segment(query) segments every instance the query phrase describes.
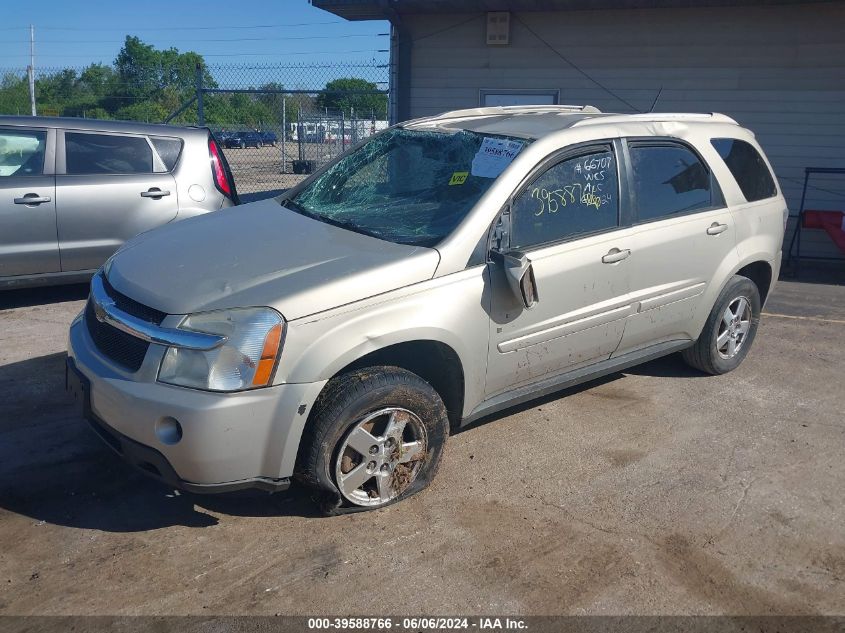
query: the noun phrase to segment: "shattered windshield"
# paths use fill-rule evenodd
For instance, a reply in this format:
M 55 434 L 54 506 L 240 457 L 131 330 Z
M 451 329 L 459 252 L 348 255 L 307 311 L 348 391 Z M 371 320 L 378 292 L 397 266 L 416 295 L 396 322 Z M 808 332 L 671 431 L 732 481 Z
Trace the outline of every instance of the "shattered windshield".
M 526 144 L 526 140 L 467 132 L 418 131 L 394 128 L 377 136 L 354 152 L 341 159 L 290 200 L 282 201 L 285 205 L 296 211 L 323 221 L 382 239 L 410 245 L 434 246 L 451 232 Z

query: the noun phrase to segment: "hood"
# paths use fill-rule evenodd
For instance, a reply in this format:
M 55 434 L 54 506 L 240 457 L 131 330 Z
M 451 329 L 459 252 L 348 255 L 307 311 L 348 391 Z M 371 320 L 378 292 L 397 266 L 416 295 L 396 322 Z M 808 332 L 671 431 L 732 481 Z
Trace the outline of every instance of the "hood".
M 296 213 L 270 199 L 215 212 L 173 223 L 140 235 L 129 242 L 114 256 L 108 269 L 108 280 L 116 290 L 141 303 L 171 315 L 237 307 L 268 306 L 276 308 L 288 321 L 432 278 L 439 261 L 439 253 L 433 249 L 395 244 L 327 224 Z

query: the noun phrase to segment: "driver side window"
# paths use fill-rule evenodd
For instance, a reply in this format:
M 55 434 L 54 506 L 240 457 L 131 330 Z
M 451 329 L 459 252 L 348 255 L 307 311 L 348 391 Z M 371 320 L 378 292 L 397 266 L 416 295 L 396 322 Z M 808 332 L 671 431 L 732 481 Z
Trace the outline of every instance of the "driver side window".
M 553 165 L 533 181 L 514 201 L 511 213 L 511 249 L 525 249 L 617 227 L 619 213 L 617 168 L 614 154 L 609 146 L 566 159 Z

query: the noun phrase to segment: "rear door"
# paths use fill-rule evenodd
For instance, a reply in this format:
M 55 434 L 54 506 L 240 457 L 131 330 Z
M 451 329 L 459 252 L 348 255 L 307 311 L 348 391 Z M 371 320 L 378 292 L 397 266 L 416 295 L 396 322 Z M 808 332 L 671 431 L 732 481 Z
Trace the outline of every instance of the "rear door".
M 58 238 L 61 255 L 61 270 L 68 271 L 96 269 L 125 241 L 138 234 L 173 220 L 178 212 L 176 184 L 145 135 L 65 130 L 59 132 L 58 144 L 56 186 Z
M 491 326 L 486 395 L 491 397 L 507 390 L 608 358 L 620 342 L 626 318 L 630 313 L 628 255 L 631 250 L 631 229 L 621 221 L 618 168 L 614 143 L 606 142 L 567 150 L 544 167 L 516 195 L 510 209 L 510 248 L 524 252 L 532 262 L 539 300 L 531 309 L 524 308 L 510 290 L 498 264 L 491 264 L 492 295 Z
M 690 146 L 672 139 L 631 140 L 626 141 L 632 220 L 636 228 L 630 260 L 632 302 L 637 310 L 628 320 L 618 354 L 663 342 L 692 339 L 699 334 L 692 329 L 702 311 L 711 308 L 701 303 L 720 266 L 736 259 L 735 226 L 717 183 L 705 161 Z
M 55 158 L 55 131 L 42 128 L 9 127 L 0 127 L 0 277 L 7 277 L 61 271 L 56 231 L 55 180 L 54 172 Z

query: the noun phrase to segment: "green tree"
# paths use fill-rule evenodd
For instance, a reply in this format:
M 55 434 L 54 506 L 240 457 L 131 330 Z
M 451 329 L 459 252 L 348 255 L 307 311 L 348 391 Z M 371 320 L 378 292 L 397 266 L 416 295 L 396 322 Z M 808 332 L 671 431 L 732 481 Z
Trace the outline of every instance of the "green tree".
M 124 120 L 148 122 L 156 123 L 162 121 L 168 116 L 169 112 L 162 104 L 154 101 L 141 101 L 122 107 L 113 113 L 113 117 L 119 120 Z
M 216 89 L 217 85 L 202 56 L 192 51 L 182 52 L 175 48 L 158 49 L 135 36 L 127 35 L 113 65 L 91 64 L 80 71 L 68 68 L 39 77 L 36 81 L 36 100 L 39 111 L 54 110 L 61 115 L 151 121 L 162 121 L 196 94 L 196 67 L 201 69 L 203 86 Z M 316 97 L 306 94 L 281 95 L 281 83 L 267 82 L 260 86 L 267 93 L 204 94 L 205 119 L 210 124 L 230 128 L 246 127 L 273 128 L 281 125 L 284 107 L 287 121 L 294 122 L 301 111 L 308 118 L 317 108 L 343 112 L 348 116 L 386 118 L 387 96 L 377 92 L 377 85 L 361 78 L 349 77 L 327 82 L 325 91 Z M 0 113 L 14 114 L 30 112 L 28 80 L 23 74 L 13 73 L 0 78 Z M 174 119 L 174 123 L 197 123 L 197 109 L 194 105 Z
M 332 80 L 326 84 L 325 91 L 317 97 L 316 105 L 321 108 L 327 108 L 331 110 L 341 111 L 347 116 L 351 116 L 353 110 L 357 117 L 368 117 L 372 114 L 377 119 L 385 119 L 387 115 L 387 95 L 375 92 L 379 89 L 376 84 L 361 78 L 350 77 Z
M 79 77 L 78 85 L 79 89 L 92 96 L 98 98 L 104 97 L 116 90 L 118 78 L 113 68 L 103 64 L 96 63 L 90 65 L 83 70 Z
M 0 113 L 7 114 L 30 114 L 30 105 L 27 78 L 24 76 L 22 77 L 14 73 L 7 73 L 0 80 Z
M 202 56 L 190 51 L 182 53 L 174 48 L 160 50 L 142 41 L 137 36 L 127 36 L 123 46 L 115 59 L 114 70 L 116 88 L 111 95 L 103 100 L 104 107 L 118 118 L 151 121 L 163 121 L 167 116 L 196 93 L 196 67 L 200 66 L 204 86 L 212 88 L 217 86 Z M 190 108 L 174 121 L 180 123 L 196 123 L 196 108 Z
M 196 65 L 202 69 L 204 87 L 212 88 L 217 86 L 202 56 L 194 52 L 181 53 L 175 48 L 160 50 L 143 42 L 136 36 L 127 36 L 124 43 L 115 60 L 115 69 L 121 85 L 127 94 L 134 96 L 157 95 L 159 91 L 170 88 L 186 94 L 194 92 L 196 84 Z
M 264 106 L 274 119 L 281 121 L 283 104 L 288 109 L 287 113 L 290 117 L 291 110 L 285 97 L 280 91 L 284 90 L 284 86 L 280 83 L 271 81 L 260 86 L 258 89 L 268 91 L 257 95 L 257 100 Z
M 63 115 L 105 118 L 135 119 L 146 121 L 161 121 L 195 94 L 197 65 L 201 68 L 204 86 L 216 88 L 216 83 L 201 55 L 194 52 L 181 52 L 174 48 L 159 50 L 134 36 L 127 36 L 113 66 L 92 63 L 80 72 L 70 68 L 38 77 L 35 82 L 36 100 L 39 111 L 54 110 Z M 29 112 L 29 91 L 26 76 L 9 74 L 0 79 L 0 113 L 16 114 Z M 196 123 L 196 109 L 188 110 L 180 116 L 179 122 Z
M 71 101 L 75 96 L 75 89 L 78 78 L 76 71 L 72 69 L 65 69 L 58 72 L 39 78 L 36 82 L 37 95 L 45 102 L 51 104 L 62 104 Z

